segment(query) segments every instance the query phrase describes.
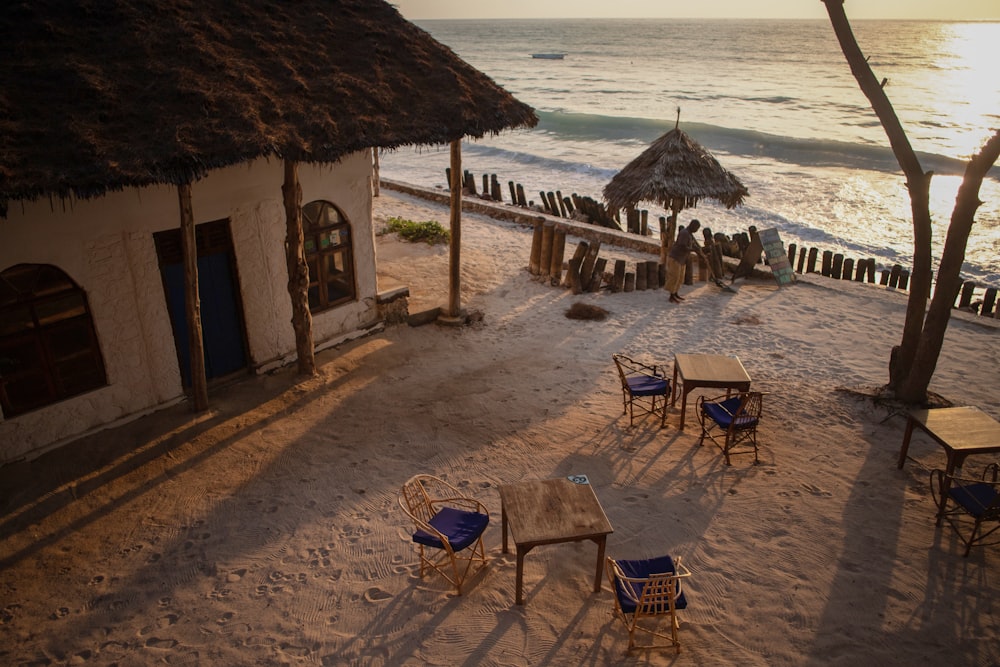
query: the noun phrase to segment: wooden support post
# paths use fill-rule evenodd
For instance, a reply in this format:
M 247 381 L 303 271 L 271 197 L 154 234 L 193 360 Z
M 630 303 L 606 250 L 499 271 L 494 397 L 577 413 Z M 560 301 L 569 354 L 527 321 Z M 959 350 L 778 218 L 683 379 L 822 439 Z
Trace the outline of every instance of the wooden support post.
M 798 256 L 797 272 L 801 275 L 804 271 L 807 252 L 805 248 L 804 248 L 799 251 Z
M 514 206 L 518 204 L 518 200 L 517 191 L 515 185 L 513 181 L 509 181 L 508 185 L 510 192 L 511 198 L 511 202 Z
M 959 297 L 959 301 L 958 308 L 970 308 L 976 285 L 974 281 L 965 281 L 962 286 Z
M 446 314 L 449 319 L 456 320 L 461 316 L 461 228 L 462 190 L 456 174 L 461 173 L 461 140 L 453 140 L 450 145 L 450 163 L 456 178 L 452 184 L 450 196 L 449 270 L 449 295 L 448 308 Z M 472 185 L 474 194 L 474 181 L 469 173 Z
M 797 244 L 793 243 L 789 243 L 787 247 L 787 256 L 790 266 L 794 267 L 795 263 L 797 248 Z
M 982 305 L 979 312 L 983 316 L 990 316 L 993 312 L 994 306 L 996 302 L 997 294 L 997 288 L 988 287 L 985 291 Z
M 316 375 L 314 346 L 312 334 L 312 319 L 308 301 L 309 276 L 304 247 L 301 206 L 302 192 L 297 173 L 297 165 L 294 161 L 286 160 L 284 164 L 284 181 L 282 185 L 283 200 L 286 218 L 286 231 L 285 246 L 288 281 L 287 287 L 292 305 L 292 325 L 295 333 L 298 373 L 305 375 Z
M 488 174 L 483 173 L 482 178 L 482 191 L 484 196 L 488 195 L 491 191 L 489 178 Z
M 876 263 L 874 258 L 869 258 L 866 270 L 867 274 L 867 282 L 874 284 L 875 280 L 876 267 Z
M 546 213 L 551 214 L 553 213 L 550 206 L 544 191 L 539 191 L 539 196 L 542 202 L 542 205 Z
M 817 258 L 818 250 L 815 248 L 810 248 L 808 252 L 808 257 L 807 264 L 806 273 L 814 273 L 816 270 Z
M 468 194 L 472 195 L 476 195 L 477 193 L 474 174 L 466 170 L 464 173 L 464 187 Z
M 843 263 L 841 277 L 845 280 L 852 280 L 854 271 L 854 258 L 844 258 Z
M 559 286 L 562 278 L 562 269 L 564 258 L 566 231 L 562 229 L 555 229 L 552 244 L 552 252 L 549 273 L 551 286 Z
M 646 262 L 647 279 L 646 277 L 647 289 L 654 289 L 658 288 L 659 263 L 653 259 Z
M 627 272 L 625 276 L 624 289 L 625 292 L 631 292 L 635 291 L 636 287 L 636 278 L 635 274 L 631 272 Z
M 833 252 L 829 250 L 825 250 L 822 255 L 822 264 L 821 275 L 829 277 L 832 272 L 833 256 Z
M 540 268 L 542 248 L 544 220 L 539 219 L 534 224 L 532 242 L 529 259 L 529 272 L 536 277 L 540 274 Z
M 595 263 L 594 270 L 588 288 L 588 292 L 595 292 L 599 291 L 604 277 L 604 273 L 607 261 L 605 258 L 598 258 Z
M 589 245 L 581 269 L 581 284 L 585 286 L 589 285 L 599 253 L 601 245 L 600 241 L 594 240 Z
M 583 264 L 589 249 L 588 243 L 582 241 L 578 243 L 573 256 L 568 264 L 568 269 L 565 284 L 573 289 L 574 294 L 580 294 L 581 278 L 581 272 Z
M 633 208 L 626 209 L 626 229 L 629 233 L 638 234 L 639 232 L 639 224 L 640 220 L 639 211 Z
M 553 222 L 547 221 L 542 227 L 541 252 L 539 262 L 539 277 L 544 280 L 548 278 L 551 264 L 553 239 L 555 227 Z
M 498 202 L 502 202 L 502 197 L 500 184 L 496 174 L 491 174 L 491 196 L 493 200 Z
M 906 291 L 908 288 L 908 283 L 910 275 L 909 270 L 901 269 L 899 276 L 899 281 L 898 286 L 900 290 Z
M 833 256 L 833 261 L 829 276 L 835 279 L 841 279 L 844 257 L 842 253 L 835 253 Z
M 568 217 L 568 213 L 561 191 L 557 190 L 555 193 L 557 208 L 560 212 L 561 217 Z
M 626 261 L 622 259 L 616 259 L 614 265 L 613 278 L 611 284 L 611 290 L 613 293 L 620 292 L 624 289 L 624 285 Z
M 187 325 L 192 403 L 194 411 L 202 412 L 208 409 L 207 384 L 201 316 L 197 258 L 198 254 L 191 196 L 191 185 L 187 183 L 178 186 L 178 193 L 182 255 L 184 270 L 184 296 Z
M 896 288 L 898 286 L 901 272 L 902 270 L 902 265 L 896 264 L 891 268 L 889 276 L 889 281 L 888 286 L 892 288 Z
M 640 218 L 639 233 L 644 236 L 649 236 L 648 217 L 648 211 L 643 209 L 640 213 Z
M 883 269 L 881 272 L 880 285 L 884 286 L 888 286 L 889 281 L 890 279 L 891 271 L 887 269 Z
M 855 273 L 854 281 L 859 282 L 863 282 L 866 270 L 867 263 L 868 259 L 862 259 L 857 261 Z
M 667 258 L 669 246 L 668 241 L 668 231 L 667 218 L 661 215 L 659 218 L 660 242 L 660 264 L 665 266 Z
M 526 198 L 523 187 L 520 183 L 516 185 L 517 194 L 516 201 L 519 206 L 523 207 L 527 207 L 528 204 Z
M 635 276 L 635 289 L 639 291 L 648 289 L 647 280 L 648 274 L 646 270 L 644 261 L 639 261 L 636 263 Z
M 550 191 L 546 194 L 549 207 L 553 215 L 557 217 L 561 217 L 559 204 L 554 193 Z

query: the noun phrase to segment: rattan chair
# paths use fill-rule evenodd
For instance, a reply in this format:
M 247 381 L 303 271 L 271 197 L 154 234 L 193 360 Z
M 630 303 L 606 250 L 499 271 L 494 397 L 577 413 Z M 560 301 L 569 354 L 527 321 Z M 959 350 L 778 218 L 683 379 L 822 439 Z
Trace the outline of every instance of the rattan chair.
M 939 509 L 936 524 L 940 527 L 942 519 L 947 520 L 965 546 L 964 557 L 968 556 L 972 546 L 984 546 L 1000 543 L 1000 537 L 992 541 L 986 541 L 1000 529 L 1000 464 L 993 463 L 986 466 L 980 479 L 976 479 L 946 476 L 944 470 L 935 470 L 931 472 L 931 492 Z
M 698 397 L 697 404 L 697 413 L 702 429 L 699 444 L 703 444 L 706 437 L 712 440 L 723 452 L 726 465 L 731 465 L 730 456 L 734 454 L 754 452 L 754 464 L 758 463 L 758 453 L 757 430 L 762 414 L 762 394 L 758 392 L 743 392 L 730 396 L 722 396 L 714 398 Z
M 661 417 L 661 427 L 666 426 L 667 406 L 667 399 L 670 394 L 670 384 L 665 366 L 639 362 L 623 354 L 612 354 L 619 374 L 623 396 L 624 413 L 629 414 L 631 427 L 634 422 L 634 416 L 636 409 L 641 414 L 650 414 Z
M 675 560 L 668 555 L 655 558 L 642 560 L 616 560 L 610 557 L 606 558 L 606 572 L 614 596 L 615 616 L 621 620 L 627 629 L 629 637 L 627 653 L 640 649 L 674 648 L 676 652 L 680 653 L 680 643 L 678 637 L 679 624 L 677 610 L 686 608 L 687 602 L 681 582 L 692 574 L 681 563 L 680 556 Z M 652 636 L 649 644 L 637 645 L 636 636 L 640 631 Z M 656 638 L 665 639 L 670 643 L 658 642 Z M 664 624 L 669 624 L 669 632 L 665 632 Z
M 469 576 L 486 565 L 487 561 L 482 536 L 489 522 L 489 515 L 484 505 L 475 499 L 464 496 L 457 489 L 438 477 L 430 475 L 414 475 L 401 488 L 398 500 L 401 507 L 413 522 L 416 528 L 411 540 L 419 546 L 420 576 L 423 577 L 428 569 L 434 569 L 455 587 L 460 596 L 463 584 Z

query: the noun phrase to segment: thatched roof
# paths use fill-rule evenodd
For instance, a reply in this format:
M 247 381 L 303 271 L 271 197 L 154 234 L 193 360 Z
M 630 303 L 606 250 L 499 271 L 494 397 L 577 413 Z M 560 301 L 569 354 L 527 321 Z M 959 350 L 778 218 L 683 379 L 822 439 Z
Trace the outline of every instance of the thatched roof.
M 446 143 L 467 136 L 477 137 L 538 123 L 535 113 L 381 0 L 77 0 L 9 0 L 0 14 L 0 210 L 10 201 L 50 196 L 88 198 L 127 187 L 192 182 L 213 169 L 263 157 L 330 163 L 360 149 Z
M 733 174 L 723 168 L 709 152 L 676 127 L 655 141 L 642 153 L 619 172 L 605 187 L 603 193 L 610 210 L 634 207 L 643 201 L 654 202 L 675 211 L 696 206 L 702 198 L 715 199 L 730 209 L 742 203 L 749 191 Z

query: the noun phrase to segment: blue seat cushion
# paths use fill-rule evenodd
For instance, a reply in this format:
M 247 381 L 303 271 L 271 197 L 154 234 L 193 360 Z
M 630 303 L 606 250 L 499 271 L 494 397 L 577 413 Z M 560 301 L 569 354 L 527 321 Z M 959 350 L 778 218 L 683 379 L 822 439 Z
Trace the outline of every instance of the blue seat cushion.
M 971 515 L 976 518 L 981 518 L 990 505 L 995 503 L 999 494 L 992 485 L 985 483 L 975 483 L 970 485 L 954 487 L 949 490 L 949 495 Z
M 676 573 L 672 558 L 668 555 L 649 559 L 635 560 L 621 560 L 617 562 L 625 576 L 631 578 L 647 578 L 651 575 L 655 574 Z M 640 600 L 645 583 L 639 582 L 625 582 L 616 578 L 616 595 L 623 611 L 627 614 L 635 611 L 637 605 L 626 593 L 626 586 L 631 588 L 636 598 Z M 680 609 L 686 608 L 687 604 L 684 592 L 682 590 L 675 600 L 675 608 Z M 647 613 L 665 613 L 669 611 L 669 607 L 664 603 L 661 608 L 653 610 L 646 610 Z
M 644 396 L 665 395 L 669 387 L 669 382 L 666 378 L 643 375 L 635 375 L 627 378 L 630 393 L 635 396 Z
M 475 542 L 486 528 L 489 522 L 489 515 L 448 507 L 444 507 L 433 516 L 428 523 L 447 537 L 454 551 L 461 551 Z M 414 542 L 439 549 L 445 548 L 440 539 L 435 535 L 421 529 L 415 532 L 412 537 Z
M 738 395 L 717 403 L 709 402 L 703 403 L 703 410 L 704 414 L 714 421 L 723 429 L 728 429 L 733 419 L 732 414 L 736 412 L 739 408 L 741 399 Z M 748 416 L 741 416 L 736 419 L 736 428 L 747 428 L 755 425 L 758 421 L 756 417 Z

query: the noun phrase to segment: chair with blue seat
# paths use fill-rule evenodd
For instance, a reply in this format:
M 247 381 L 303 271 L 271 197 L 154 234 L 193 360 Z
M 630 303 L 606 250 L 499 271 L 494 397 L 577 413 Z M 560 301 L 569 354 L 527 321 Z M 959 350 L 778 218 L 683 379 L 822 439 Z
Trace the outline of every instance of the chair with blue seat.
M 757 430 L 762 414 L 762 393 L 750 391 L 713 398 L 699 396 L 697 402 L 697 413 L 702 429 L 699 444 L 703 444 L 705 437 L 709 438 L 723 451 L 726 465 L 731 465 L 730 455 L 736 453 L 748 453 L 752 451 L 754 455 L 754 464 L 758 463 L 758 453 Z
M 986 541 L 1000 529 L 1000 464 L 992 463 L 985 468 L 980 479 L 958 477 L 946 475 L 944 470 L 934 470 L 931 474 L 931 489 L 935 502 L 939 508 L 936 525 L 940 526 L 942 519 L 947 520 L 965 546 L 964 557 L 968 556 L 972 546 L 984 546 L 1000 543 L 1000 537 L 992 541 Z
M 638 560 L 616 560 L 610 557 L 606 558 L 606 573 L 614 595 L 615 615 L 625 624 L 629 637 L 627 653 L 631 653 L 635 648 L 648 649 L 673 647 L 678 654 L 681 646 L 678 637 L 679 623 L 676 610 L 687 608 L 687 601 L 681 581 L 692 574 L 681 563 L 680 556 L 675 560 L 668 555 L 654 558 Z M 644 632 L 653 636 L 649 644 L 640 645 L 636 643 L 636 632 Z M 658 642 L 656 638 L 669 640 L 669 644 Z M 665 632 L 664 623 L 669 623 L 669 633 Z
M 477 500 L 464 496 L 454 487 L 438 477 L 422 474 L 411 477 L 402 487 L 398 500 L 401 507 L 412 520 L 416 528 L 411 540 L 419 546 L 420 576 L 423 577 L 428 569 L 434 569 L 455 587 L 459 596 L 462 592 L 462 586 L 469 575 L 475 573 L 487 564 L 482 536 L 489 523 L 489 515 L 484 505 Z
M 666 426 L 667 406 L 667 399 L 670 393 L 670 384 L 665 366 L 639 362 L 623 354 L 613 354 L 612 357 L 618 371 L 622 387 L 624 412 L 630 415 L 630 427 L 634 422 L 634 414 L 637 409 L 642 414 L 650 414 L 661 417 L 661 427 Z

